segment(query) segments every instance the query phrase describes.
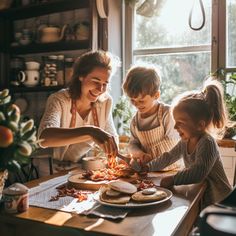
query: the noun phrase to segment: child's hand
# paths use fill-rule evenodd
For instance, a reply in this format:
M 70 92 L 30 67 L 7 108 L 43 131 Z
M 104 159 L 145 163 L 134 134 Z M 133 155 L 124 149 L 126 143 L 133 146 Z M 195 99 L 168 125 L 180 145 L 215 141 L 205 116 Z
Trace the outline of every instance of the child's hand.
M 174 184 L 174 176 L 172 175 L 164 177 L 163 177 L 160 182 L 160 186 L 162 187 L 169 188 L 173 186 Z
M 139 152 L 137 153 L 132 153 L 132 158 L 134 159 L 138 159 L 142 164 L 143 166 L 146 162 L 147 163 L 152 160 L 152 159 L 151 155 L 143 152 Z

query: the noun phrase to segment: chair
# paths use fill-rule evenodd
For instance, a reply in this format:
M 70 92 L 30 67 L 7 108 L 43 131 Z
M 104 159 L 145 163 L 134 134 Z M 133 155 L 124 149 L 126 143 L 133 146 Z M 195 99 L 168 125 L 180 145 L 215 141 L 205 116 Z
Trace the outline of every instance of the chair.
M 29 169 L 28 177 L 28 181 L 31 180 L 34 175 L 35 175 L 36 178 L 39 178 L 39 174 L 37 169 L 34 163 L 35 160 L 38 159 L 48 159 L 48 166 L 50 175 L 54 174 L 53 173 L 53 157 L 52 159 L 53 153 L 53 149 L 51 148 L 44 148 L 46 149 L 41 148 L 37 150 L 31 155 L 30 171 Z
M 232 192 L 222 201 L 218 203 L 212 205 L 206 208 L 202 211 L 200 215 L 199 226 L 199 231 L 201 236 L 229 236 L 236 235 L 236 229 L 235 225 L 236 219 L 236 186 L 234 186 L 234 188 Z

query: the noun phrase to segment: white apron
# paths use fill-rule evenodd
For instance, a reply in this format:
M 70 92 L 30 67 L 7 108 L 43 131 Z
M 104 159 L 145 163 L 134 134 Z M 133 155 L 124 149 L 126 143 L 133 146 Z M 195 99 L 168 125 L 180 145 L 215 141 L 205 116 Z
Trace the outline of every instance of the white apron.
M 146 153 L 150 154 L 153 159 L 160 156 L 162 153 L 167 152 L 173 148 L 176 145 L 177 141 L 176 139 L 171 139 L 167 137 L 165 137 L 165 130 L 162 122 L 163 112 L 163 106 L 161 103 L 157 112 L 157 116 L 159 121 L 160 126 L 157 127 L 146 131 L 143 131 L 139 130 L 138 125 L 138 116 L 136 116 L 136 119 L 135 132 L 142 145 L 142 147 Z M 167 171 L 182 167 L 180 166 L 182 165 L 178 161 L 169 166 L 164 169 L 163 170 L 163 171 Z

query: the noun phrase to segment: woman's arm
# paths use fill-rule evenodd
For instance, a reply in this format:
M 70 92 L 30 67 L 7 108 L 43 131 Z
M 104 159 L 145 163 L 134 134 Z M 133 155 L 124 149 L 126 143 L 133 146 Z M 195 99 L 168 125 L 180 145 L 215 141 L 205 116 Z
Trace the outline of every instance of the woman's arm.
M 41 146 L 46 147 L 56 147 L 65 146 L 77 143 L 84 142 L 91 140 L 92 140 L 98 144 L 104 151 L 106 153 L 110 155 L 116 155 L 118 151 L 118 148 L 113 136 L 101 129 L 97 127 L 93 126 L 84 126 L 86 127 L 72 128 L 47 128 L 43 130 L 40 136 L 41 142 Z

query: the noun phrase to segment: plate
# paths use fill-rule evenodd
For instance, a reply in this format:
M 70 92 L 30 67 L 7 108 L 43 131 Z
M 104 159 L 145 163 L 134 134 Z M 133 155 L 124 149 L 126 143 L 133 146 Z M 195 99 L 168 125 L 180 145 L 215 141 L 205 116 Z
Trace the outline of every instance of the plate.
M 28 101 L 25 97 L 18 97 L 20 98 L 16 98 L 14 102 L 20 109 L 21 111 L 21 113 L 25 113 L 28 107 L 29 106 Z
M 160 204 L 169 200 L 173 195 L 173 193 L 169 190 L 164 188 L 158 187 L 156 187 L 157 190 L 161 190 L 167 193 L 167 197 L 161 200 L 156 201 L 152 202 L 144 203 L 138 203 L 131 200 L 131 201 L 125 204 L 115 204 L 104 202 L 99 199 L 99 195 L 98 194 L 94 197 L 96 201 L 100 203 L 102 205 L 113 207 L 120 208 L 137 208 L 149 206 Z

